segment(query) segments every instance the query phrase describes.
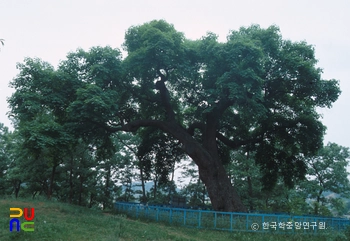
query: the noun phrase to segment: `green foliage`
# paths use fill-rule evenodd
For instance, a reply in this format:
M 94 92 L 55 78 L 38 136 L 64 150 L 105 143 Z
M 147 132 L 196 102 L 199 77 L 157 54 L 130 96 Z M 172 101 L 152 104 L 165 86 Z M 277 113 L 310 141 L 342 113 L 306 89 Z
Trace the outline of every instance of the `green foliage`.
M 268 190 L 264 190 L 263 182 L 259 181 L 263 178 L 260 168 L 255 165 L 255 157 L 254 153 L 247 153 L 235 152 L 231 153 L 231 158 L 237 161 L 226 166 L 229 174 L 244 201 L 245 205 L 252 210 L 282 212 L 297 214 L 309 214 L 309 213 L 326 216 L 341 216 L 347 213 L 349 209 L 346 205 L 345 201 L 349 196 L 349 184 L 347 168 L 349 160 L 349 149 L 333 143 L 329 143 L 318 151 L 317 155 L 305 159 L 308 166 L 307 171 L 307 179 L 295 183 L 295 187 L 291 189 L 287 187 L 279 180 L 274 188 Z
M 126 51 L 128 52 L 127 63 L 128 68 L 132 68 L 136 78 L 141 77 L 152 77 L 158 74 L 157 71 L 161 69 L 170 70 L 175 68 L 182 63 L 183 45 L 184 37 L 182 33 L 177 32 L 173 26 L 162 20 L 158 21 L 155 20 L 140 26 L 136 26 L 129 28 L 125 35 L 125 41 L 124 46 Z
M 298 190 L 290 189 L 284 185 L 282 178 L 278 179 L 274 187 L 266 190 L 262 181 L 263 175 L 262 171 L 256 163 L 254 152 L 247 152 L 243 153 L 238 151 L 231 153 L 231 159 L 235 160 L 235 161 L 226 166 L 227 171 L 241 196 L 245 205 L 253 212 L 257 211 L 262 212 L 281 212 L 297 214 L 304 214 L 309 212 L 307 203 L 305 201 L 306 198 L 301 195 Z
M 340 216 L 340 217 L 346 214 L 350 210 L 346 207 L 344 199 L 340 198 L 329 198 L 329 201 L 333 210 L 333 212 L 336 216 Z
M 8 176 L 8 169 L 10 165 L 10 161 L 11 161 L 10 155 L 11 141 L 11 133 L 9 133 L 9 131 L 7 127 L 5 127 L 1 122 L 0 124 L 0 195 L 5 194 L 7 189 L 6 180 Z
M 181 166 L 182 172 L 181 170 L 182 178 L 189 180 L 182 188 L 180 192 L 180 195 L 186 198 L 188 206 L 193 207 L 198 207 L 198 206 L 202 208 L 210 207 L 210 205 L 208 205 L 208 194 L 205 185 L 200 179 L 194 162 L 192 161 L 188 162 L 188 160 Z
M 26 58 L 23 63 L 18 64 L 19 74 L 10 84 L 16 91 L 8 100 L 11 109 L 10 115 L 15 121 L 15 126 L 28 163 L 32 161 L 41 168 L 35 170 L 48 174 L 38 182 L 48 183 L 49 196 L 55 190 L 55 178 L 64 178 L 61 172 L 73 173 L 76 178 L 84 177 L 81 185 L 95 186 L 97 180 L 82 172 L 68 168 L 69 163 L 79 163 L 76 153 L 77 140 L 81 140 L 85 149 L 89 150 L 100 177 L 109 179 L 122 160 L 121 156 L 116 157 L 116 151 L 127 153 L 125 148 L 116 146 L 112 134 L 121 131 L 136 133 L 142 139 L 137 156 L 131 151 L 133 158 L 138 158 L 137 167 L 144 168 L 147 180 L 152 169 L 156 182 L 165 182 L 175 163 L 185 153 L 192 157 L 202 172 L 211 171 L 210 175 L 199 175 L 206 186 L 212 183 L 230 183 L 225 174 L 217 175 L 214 170 L 223 170 L 223 165 L 233 163 L 240 164 L 237 160 L 231 161 L 229 154 L 231 150 L 254 153 L 254 158 L 262 172 L 261 180 L 266 191 L 271 189 L 281 180 L 289 187 L 303 179 L 308 169 L 305 159 L 314 156 L 321 147 L 325 129 L 316 111 L 317 107 L 330 107 L 340 94 L 339 83 L 335 80 L 323 80 L 314 55 L 314 48 L 306 43 L 283 40 L 278 27 L 274 26 L 264 29 L 255 25 L 230 32 L 225 43 L 219 43 L 216 34 L 210 33 L 196 41 L 187 39 L 170 24 L 163 20 L 156 20 L 137 26 L 132 26 L 126 31 L 124 46 L 128 56 L 123 60 L 120 50 L 109 47 L 95 47 L 87 51 L 80 49 L 67 55 L 56 69 L 49 64 L 39 59 Z M 103 189 L 108 197 L 111 193 L 109 188 L 116 189 L 106 181 Z M 223 200 L 227 197 L 217 197 L 211 192 L 211 199 Z M 220 190 L 226 185 L 217 185 L 214 189 Z M 91 164 L 86 164 L 85 169 L 93 168 Z M 215 178 L 222 178 L 221 182 L 214 182 Z M 228 210 L 233 207 L 219 207 Z M 240 162 L 249 162 L 241 158 Z M 110 164 L 112 169 L 105 168 Z M 130 169 L 135 163 L 129 164 Z
M 165 133 L 160 132 L 158 129 L 152 128 L 146 128 L 140 135 L 142 140 L 138 148 L 137 155 L 140 161 L 138 165 L 142 165 L 146 179 L 144 180 L 150 180 L 151 172 L 160 177 L 158 178 L 159 184 L 163 184 L 167 183 L 169 178 L 169 174 L 174 171 L 175 163 L 180 161 L 183 157 L 183 152 L 180 148 L 178 143 L 175 142 L 173 138 Z
M 329 143 L 318 152 L 316 156 L 307 159 L 309 179 L 302 183 L 307 193 L 309 198 L 315 200 L 317 204 L 314 208 L 314 213 L 318 215 L 318 208 L 321 204 L 321 207 L 330 204 L 335 210 L 336 214 L 342 214 L 345 212 L 341 199 L 338 198 L 326 197 L 324 192 L 330 192 L 334 195 L 344 198 L 349 198 L 350 192 L 350 186 L 347 168 L 349 164 L 350 153 L 348 148 L 340 146 L 334 143 Z
M 198 207 L 204 207 L 206 203 L 205 200 L 206 202 L 207 193 L 204 184 L 200 182 L 200 179 L 197 179 L 197 182 L 191 182 L 186 185 L 181 191 L 181 194 L 187 197 L 187 202 L 188 206 L 197 208 Z

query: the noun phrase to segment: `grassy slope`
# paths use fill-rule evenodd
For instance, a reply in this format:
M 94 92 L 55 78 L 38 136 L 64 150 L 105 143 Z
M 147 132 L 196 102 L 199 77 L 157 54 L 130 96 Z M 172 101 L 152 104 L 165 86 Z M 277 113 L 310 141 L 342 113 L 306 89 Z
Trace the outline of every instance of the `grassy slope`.
M 85 241 L 90 240 L 94 241 L 135 240 L 217 240 L 221 241 L 228 240 L 250 240 L 254 241 L 279 240 L 346 240 L 345 236 L 341 234 L 327 234 L 323 236 L 314 237 L 299 235 L 292 236 L 272 235 L 265 235 L 257 233 L 233 233 L 207 230 L 191 229 L 180 227 L 173 227 L 157 223 L 133 220 L 129 219 L 122 215 L 115 215 L 82 207 L 54 202 L 29 200 L 0 199 L 0 241 L 13 240 L 54 241 L 58 240 L 67 241 Z M 21 207 L 19 208 L 31 207 L 35 208 L 35 232 L 9 232 L 9 207 Z M 21 216 L 20 221 L 25 220 Z

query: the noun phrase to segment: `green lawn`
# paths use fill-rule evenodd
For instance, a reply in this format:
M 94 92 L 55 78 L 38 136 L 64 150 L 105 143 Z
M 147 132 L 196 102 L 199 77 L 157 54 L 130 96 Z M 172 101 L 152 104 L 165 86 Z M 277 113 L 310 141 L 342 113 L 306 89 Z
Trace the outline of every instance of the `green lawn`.
M 345 234 L 326 232 L 322 236 L 290 235 L 286 236 L 284 235 L 272 234 L 228 232 L 171 226 L 158 223 L 129 219 L 124 215 L 108 213 L 104 213 L 98 210 L 92 210 L 87 208 L 54 202 L 45 201 L 4 199 L 0 199 L 0 241 L 13 240 L 54 241 L 58 240 L 67 241 L 71 240 L 84 241 L 88 240 L 97 241 L 132 240 L 216 240 L 220 241 L 233 240 L 250 240 L 254 241 L 281 240 L 330 240 L 347 240 Z M 9 232 L 10 211 L 10 207 L 17 207 L 21 208 L 30 207 L 35 207 L 34 232 L 15 231 Z M 20 221 L 25 220 L 21 216 Z

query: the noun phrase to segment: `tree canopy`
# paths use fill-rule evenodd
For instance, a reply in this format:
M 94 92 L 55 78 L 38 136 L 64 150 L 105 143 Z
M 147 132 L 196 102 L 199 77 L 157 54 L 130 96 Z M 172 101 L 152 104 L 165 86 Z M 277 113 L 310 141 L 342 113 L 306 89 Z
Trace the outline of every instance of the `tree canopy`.
M 229 211 L 247 211 L 227 174 L 224 165 L 231 162 L 230 150 L 256 151 L 255 161 L 263 173 L 262 180 L 266 188 L 272 188 L 280 176 L 288 186 L 305 177 L 307 166 L 304 158 L 314 155 L 322 145 L 325 129 L 316 110 L 317 106 L 330 108 L 340 94 L 338 80 L 325 80 L 321 78 L 322 70 L 317 67 L 313 47 L 305 42 L 294 42 L 283 39 L 277 26 L 264 29 L 257 25 L 241 28 L 228 34 L 226 42 L 222 43 L 214 33 L 210 33 L 198 40 L 190 40 L 164 20 L 155 20 L 139 26 L 131 26 L 126 33 L 123 47 L 128 56 L 122 58 L 120 50 L 109 47 L 93 47 L 88 52 L 80 49 L 73 53 L 69 53 L 56 69 L 41 60 L 28 58 L 18 66 L 20 73 L 10 84 L 17 90 L 9 99 L 11 110 L 10 115 L 15 119 L 17 128 L 21 129 L 28 145 L 34 140 L 38 140 L 32 147 L 37 149 L 44 145 L 52 147 L 53 153 L 64 145 L 70 145 L 75 138 L 82 138 L 91 143 L 95 143 L 103 150 L 111 149 L 114 145 L 110 138 L 113 133 L 121 131 L 141 134 L 139 128 L 155 128 L 166 134 L 164 143 L 180 144 L 182 152 L 191 157 L 198 167 L 200 178 L 206 187 L 214 209 Z M 38 131 L 46 137 L 42 141 L 35 136 Z M 157 142 L 154 134 L 144 138 Z M 161 152 L 166 153 L 166 147 L 158 143 Z M 176 155 L 182 154 L 176 149 Z

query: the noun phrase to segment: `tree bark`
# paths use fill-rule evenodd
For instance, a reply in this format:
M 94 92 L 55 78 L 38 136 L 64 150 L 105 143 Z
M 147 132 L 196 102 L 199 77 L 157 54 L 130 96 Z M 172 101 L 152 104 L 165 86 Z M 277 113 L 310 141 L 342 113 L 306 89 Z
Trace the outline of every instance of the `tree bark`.
M 199 172 L 201 180 L 203 181 L 207 189 L 211 202 L 213 209 L 219 211 L 230 211 L 243 212 L 247 212 L 246 208 L 243 204 L 238 194 L 235 189 L 231 184 L 227 174 L 223 167 L 218 166 L 213 168 L 199 168 Z
M 214 111 L 214 112 L 207 114 L 205 128 L 203 131 L 203 149 L 197 146 L 196 150 L 197 154 L 191 156 L 198 166 L 200 177 L 206 187 L 214 209 L 220 211 L 230 211 L 247 212 L 246 208 L 243 204 L 236 190 L 232 185 L 229 177 L 219 157 L 216 137 L 218 121 L 220 115 L 219 111 Z M 205 154 L 203 156 L 199 153 Z

